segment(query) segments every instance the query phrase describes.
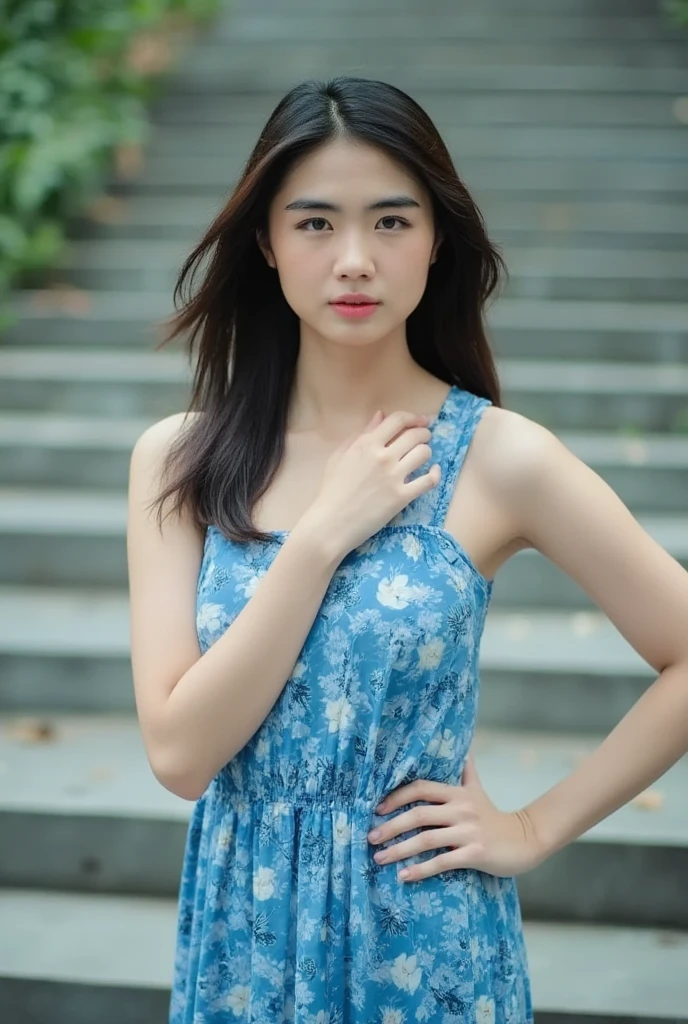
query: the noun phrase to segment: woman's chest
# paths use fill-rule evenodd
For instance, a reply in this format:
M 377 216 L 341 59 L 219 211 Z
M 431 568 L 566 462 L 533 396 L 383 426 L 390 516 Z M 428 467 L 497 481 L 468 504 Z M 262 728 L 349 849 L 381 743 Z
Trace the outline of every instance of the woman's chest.
M 443 532 L 417 526 L 387 527 L 348 554 L 335 570 L 307 638 L 310 645 L 344 645 L 371 653 L 394 646 L 401 637 L 404 647 L 434 645 L 436 649 L 472 641 L 481 630 L 487 598 L 470 567 Z M 253 596 L 270 567 L 284 538 L 239 544 L 229 540 L 211 526 L 207 534 L 197 591 L 197 628 L 200 647 L 207 650 L 232 623 Z M 293 589 L 284 600 L 298 600 L 298 580 Z

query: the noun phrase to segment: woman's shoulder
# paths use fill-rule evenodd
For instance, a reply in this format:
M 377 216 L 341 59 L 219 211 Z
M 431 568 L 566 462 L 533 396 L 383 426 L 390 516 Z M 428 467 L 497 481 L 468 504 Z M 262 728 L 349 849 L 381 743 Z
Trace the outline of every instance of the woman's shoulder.
M 202 412 L 183 411 L 169 415 L 148 425 L 137 438 L 134 446 L 151 448 L 166 449 L 187 429 L 193 425 Z
M 522 487 L 539 467 L 548 462 L 564 447 L 555 434 L 545 426 L 515 411 L 492 405 L 485 408 L 471 445 L 474 464 L 485 484 L 492 490 L 508 495 Z

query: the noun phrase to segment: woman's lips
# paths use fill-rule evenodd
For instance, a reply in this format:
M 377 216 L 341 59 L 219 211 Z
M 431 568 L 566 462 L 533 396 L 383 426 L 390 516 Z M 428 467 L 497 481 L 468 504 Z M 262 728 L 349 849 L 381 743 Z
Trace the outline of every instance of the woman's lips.
M 378 307 L 381 303 L 349 303 L 342 302 L 338 303 L 331 303 L 332 308 L 342 316 L 346 318 L 364 318 L 371 315 Z

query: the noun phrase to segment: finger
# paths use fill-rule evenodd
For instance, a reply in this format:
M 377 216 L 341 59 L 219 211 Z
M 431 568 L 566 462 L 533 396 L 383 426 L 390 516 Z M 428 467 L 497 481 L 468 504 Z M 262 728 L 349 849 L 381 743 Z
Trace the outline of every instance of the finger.
M 397 876 L 402 882 L 417 881 L 446 871 L 477 868 L 476 857 L 477 851 L 471 845 L 440 854 L 435 857 L 417 864 L 402 868 L 397 872 Z
M 373 415 L 373 416 L 366 426 L 363 432 L 368 432 L 378 425 L 384 418 L 384 412 L 381 410 L 377 410 Z
M 406 811 L 380 825 L 375 825 L 375 830 L 379 830 L 379 835 L 369 840 L 379 845 L 403 833 L 439 825 L 452 825 L 451 813 L 448 809 L 448 803 L 440 804 L 425 804 Z
M 434 780 L 418 779 L 389 793 L 381 800 L 376 809 L 380 813 L 387 814 L 399 807 L 419 801 L 442 802 L 449 800 L 454 794 L 455 786 Z
M 357 429 L 348 434 L 334 452 L 333 455 L 341 454 L 352 445 L 355 440 L 362 434 L 368 433 L 377 427 L 384 418 L 384 414 L 381 410 L 377 410 L 365 426 L 361 432 Z
M 449 846 L 454 847 L 460 843 L 460 837 L 452 827 L 441 827 L 436 829 L 430 829 L 406 840 L 391 845 L 376 852 L 374 856 L 375 863 L 386 864 L 403 860 L 423 852 Z

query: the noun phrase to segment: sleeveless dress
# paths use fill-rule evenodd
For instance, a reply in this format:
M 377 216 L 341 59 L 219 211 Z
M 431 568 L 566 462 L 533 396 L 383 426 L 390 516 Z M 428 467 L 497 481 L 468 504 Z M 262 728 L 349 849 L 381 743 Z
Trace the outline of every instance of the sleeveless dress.
M 414 500 L 338 565 L 292 672 L 271 711 L 252 738 L 217 775 L 194 806 L 188 829 L 180 889 L 170 1024 L 413 1024 L 533 1024 L 526 951 L 515 879 L 459 868 L 408 883 L 396 878 L 400 867 L 428 860 L 449 849 L 442 846 L 383 866 L 373 860 L 375 851 L 420 833 L 419 827 L 380 845 L 368 842 L 370 828 L 423 802 L 408 803 L 385 817 L 374 810 L 385 794 L 418 778 L 458 785 L 474 733 L 479 685 L 478 653 L 492 587 L 443 524 L 458 473 L 482 412 L 491 402 L 453 385 L 430 427 L 432 458 L 406 480 L 440 463 L 441 483 Z M 202 652 L 219 638 L 248 601 L 289 531 L 272 531 L 269 541 L 235 542 L 209 526 L 197 588 L 197 631 Z

